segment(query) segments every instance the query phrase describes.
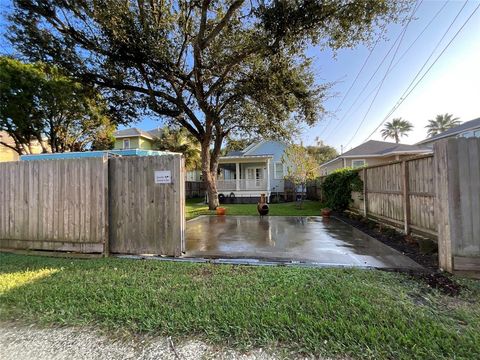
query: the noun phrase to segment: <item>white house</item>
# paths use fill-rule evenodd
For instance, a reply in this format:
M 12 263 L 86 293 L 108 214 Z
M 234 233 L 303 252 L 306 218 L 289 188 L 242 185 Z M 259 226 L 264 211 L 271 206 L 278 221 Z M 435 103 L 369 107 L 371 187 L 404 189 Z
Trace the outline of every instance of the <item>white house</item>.
M 231 152 L 225 156 L 219 158 L 219 173 L 217 185 L 219 196 L 221 201 L 228 197 L 230 202 L 257 203 L 261 194 L 266 194 L 268 202 L 273 195 L 279 198 L 285 198 L 285 182 L 286 168 L 282 161 L 282 157 L 288 144 L 278 141 L 261 141 L 252 144 L 243 150 Z

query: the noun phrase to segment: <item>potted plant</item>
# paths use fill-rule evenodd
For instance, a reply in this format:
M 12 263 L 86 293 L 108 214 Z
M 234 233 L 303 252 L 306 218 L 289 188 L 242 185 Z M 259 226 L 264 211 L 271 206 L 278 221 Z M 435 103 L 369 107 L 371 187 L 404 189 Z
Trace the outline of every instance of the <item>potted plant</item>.
M 226 208 L 222 207 L 217 207 L 216 210 L 216 215 L 226 215 Z
M 322 217 L 330 217 L 332 210 L 330 208 L 326 207 L 321 209 L 321 213 Z

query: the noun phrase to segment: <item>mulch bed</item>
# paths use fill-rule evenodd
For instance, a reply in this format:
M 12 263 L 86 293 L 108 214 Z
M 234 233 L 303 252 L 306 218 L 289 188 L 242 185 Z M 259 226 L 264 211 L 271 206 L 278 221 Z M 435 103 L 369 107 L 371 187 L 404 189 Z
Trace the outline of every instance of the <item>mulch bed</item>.
M 412 278 L 424 282 L 432 288 L 438 289 L 444 293 L 451 296 L 456 296 L 460 293 L 461 287 L 457 282 L 450 277 L 439 271 L 438 266 L 438 252 L 433 252 L 427 253 L 421 252 L 418 243 L 420 238 L 415 236 L 406 236 L 393 228 L 376 222 L 371 220 L 367 220 L 361 216 L 351 213 L 334 213 L 335 217 L 351 225 L 381 242 L 395 249 L 424 267 L 427 270 L 419 271 L 414 271 L 410 270 L 407 272 Z

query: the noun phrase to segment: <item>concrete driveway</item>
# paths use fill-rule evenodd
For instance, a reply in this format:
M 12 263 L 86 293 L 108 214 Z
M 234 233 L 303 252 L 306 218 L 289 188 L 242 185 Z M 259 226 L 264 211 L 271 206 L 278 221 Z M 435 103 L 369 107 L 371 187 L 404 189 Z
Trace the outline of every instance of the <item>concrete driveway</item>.
M 357 267 L 420 269 L 421 266 L 406 256 L 351 226 L 335 218 L 309 217 L 268 216 L 263 218 L 256 216 L 202 216 L 187 222 L 186 235 L 186 257 L 255 259 L 308 262 L 323 265 Z

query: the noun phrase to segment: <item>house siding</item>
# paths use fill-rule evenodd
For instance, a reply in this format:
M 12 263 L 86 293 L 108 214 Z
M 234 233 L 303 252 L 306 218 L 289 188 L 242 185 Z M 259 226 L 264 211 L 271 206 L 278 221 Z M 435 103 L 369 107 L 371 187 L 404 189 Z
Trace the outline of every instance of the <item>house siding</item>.
M 0 144 L 0 162 L 19 161 L 20 157 L 18 153 L 12 149 L 4 145 Z M 9 136 L 7 132 L 3 131 L 0 131 L 0 139 L 4 142 L 12 146 L 16 145 L 15 144 L 14 140 Z M 43 150 L 38 141 L 33 141 L 31 146 L 32 154 L 40 154 Z M 48 148 L 47 144 L 44 145 Z
M 287 148 L 287 144 L 281 142 L 275 141 L 265 141 L 260 144 L 250 151 L 247 152 L 248 155 L 272 155 L 273 157 L 270 161 L 269 169 L 270 171 L 270 191 L 275 192 L 284 192 L 284 179 L 275 179 L 275 163 L 282 161 L 282 158 L 286 148 Z M 286 170 L 284 166 L 284 177 L 286 174 Z
M 151 140 L 142 138 L 140 137 L 133 137 L 125 138 L 127 137 L 123 137 L 115 140 L 114 149 L 123 149 L 123 142 L 126 138 L 130 140 L 130 149 L 152 150 L 152 144 Z
M 0 145 L 0 162 L 16 161 L 19 160 L 19 157 L 18 153 L 11 149 L 3 145 Z
M 327 175 L 331 173 L 335 170 L 340 169 L 346 167 L 353 167 L 353 161 L 358 160 L 365 160 L 365 166 L 372 166 L 376 165 L 406 158 L 413 156 L 415 156 L 411 154 L 404 155 L 393 156 L 383 157 L 362 157 L 360 156 L 352 158 L 340 158 L 333 162 L 323 166 L 321 166 L 320 172 L 322 176 Z M 345 166 L 343 165 L 345 160 Z

